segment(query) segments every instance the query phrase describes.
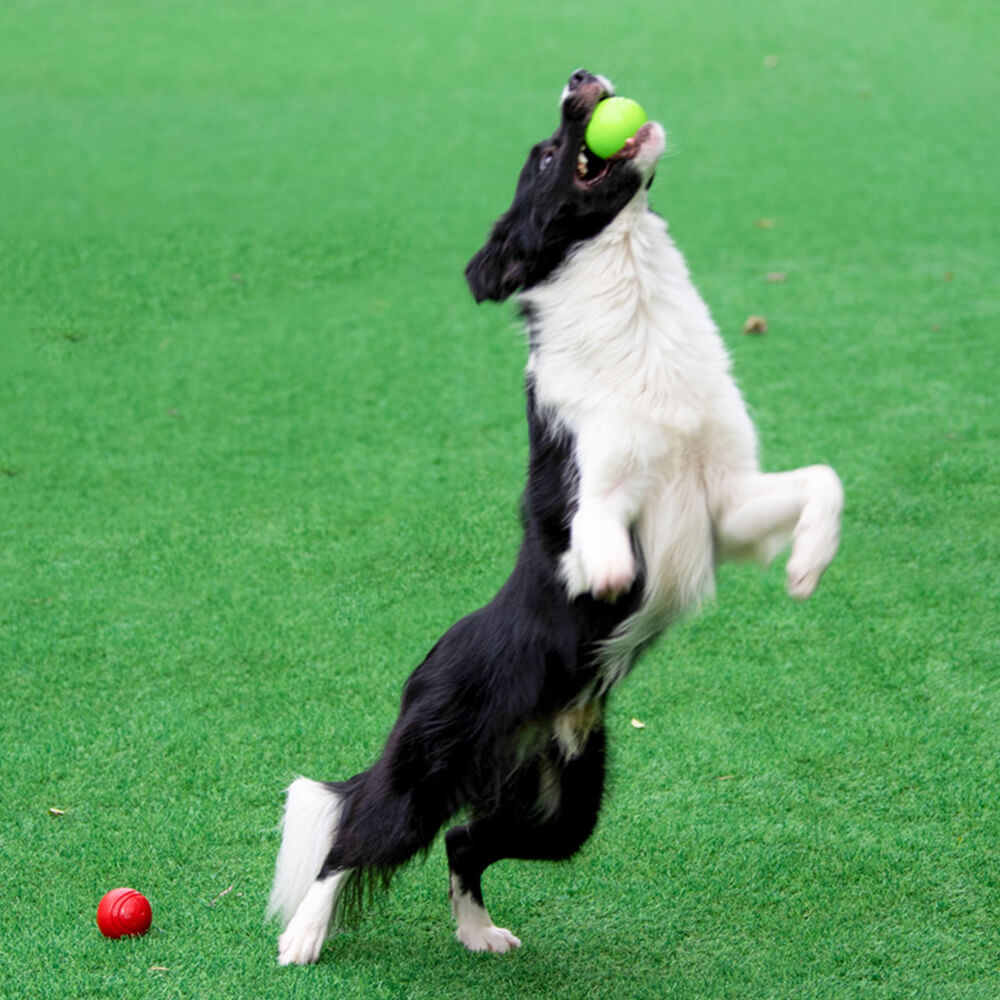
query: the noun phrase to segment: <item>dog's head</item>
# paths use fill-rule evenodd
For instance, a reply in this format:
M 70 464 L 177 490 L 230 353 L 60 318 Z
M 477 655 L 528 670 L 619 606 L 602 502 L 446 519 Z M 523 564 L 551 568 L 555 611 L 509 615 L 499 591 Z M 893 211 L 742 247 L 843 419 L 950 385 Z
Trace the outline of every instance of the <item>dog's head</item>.
M 476 301 L 502 300 L 521 289 L 528 289 L 546 279 L 578 243 L 596 235 L 607 226 L 641 189 L 648 187 L 665 145 L 663 128 L 655 122 L 647 122 L 620 152 L 605 160 L 595 156 L 586 146 L 584 138 L 592 113 L 599 102 L 615 93 L 609 80 L 578 69 L 570 78 L 560 97 L 561 123 L 551 137 L 534 145 L 522 170 L 511 207 L 494 225 L 488 240 L 467 265 L 466 277 Z

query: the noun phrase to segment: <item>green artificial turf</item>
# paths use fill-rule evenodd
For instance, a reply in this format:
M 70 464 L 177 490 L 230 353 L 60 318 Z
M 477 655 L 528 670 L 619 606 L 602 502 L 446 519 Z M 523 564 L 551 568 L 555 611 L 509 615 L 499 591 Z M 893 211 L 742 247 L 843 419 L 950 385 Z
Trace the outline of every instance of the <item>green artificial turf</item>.
M 998 341 L 998 65 L 993 4 L 971 0 L 784 0 L 451 4 L 7 0 L 0 8 L 0 986 L 2 997 L 672 998 L 992 999 L 1000 994 Z M 508 957 L 466 955 L 451 935 L 440 845 L 356 928 L 330 941 L 316 968 L 279 970 L 273 928 L 262 925 L 283 788 L 296 773 L 343 778 L 369 764 L 393 719 L 401 682 L 447 625 L 490 597 L 512 563 L 526 447 L 520 382 L 525 353 L 512 307 L 475 307 L 461 271 L 508 200 L 526 148 L 555 127 L 558 91 L 577 65 L 608 74 L 669 128 L 672 148 L 653 190 L 722 329 L 759 428 L 768 469 L 828 460 L 841 472 L 848 496 L 842 552 L 813 601 L 796 607 L 783 594 L 782 568 L 725 567 L 716 604 L 663 640 L 614 696 L 610 720 L 614 768 L 606 810 L 593 840 L 570 865 L 501 863 L 486 875 L 490 910 L 526 942 Z M 155 929 L 143 940 L 105 941 L 93 922 L 99 896 L 116 885 L 136 885 L 153 901 Z M 765 336 L 742 335 L 749 314 L 767 317 Z

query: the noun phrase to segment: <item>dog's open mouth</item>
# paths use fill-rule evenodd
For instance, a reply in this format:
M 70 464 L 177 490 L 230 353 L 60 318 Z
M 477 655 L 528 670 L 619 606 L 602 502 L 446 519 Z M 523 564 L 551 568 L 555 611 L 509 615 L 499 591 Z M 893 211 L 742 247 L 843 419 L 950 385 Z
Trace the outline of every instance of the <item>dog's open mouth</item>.
M 581 144 L 577 159 L 576 170 L 576 183 L 580 186 L 587 188 L 593 187 L 603 181 L 617 164 L 634 158 L 638 153 L 643 143 L 652 131 L 651 123 L 646 122 L 633 136 L 628 139 L 622 149 L 606 159 L 599 157 L 588 148 L 585 143 Z

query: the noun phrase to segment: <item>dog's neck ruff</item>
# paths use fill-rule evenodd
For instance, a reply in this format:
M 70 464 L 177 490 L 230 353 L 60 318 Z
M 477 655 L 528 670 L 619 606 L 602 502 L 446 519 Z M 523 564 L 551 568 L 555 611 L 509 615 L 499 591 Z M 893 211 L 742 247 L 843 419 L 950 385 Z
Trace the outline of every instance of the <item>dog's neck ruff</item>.
M 646 190 L 642 190 L 599 235 L 579 245 L 547 281 L 519 295 L 529 321 L 531 336 L 529 368 L 539 403 L 571 428 L 583 413 L 625 411 L 637 420 L 693 433 L 705 411 L 695 402 L 729 370 L 729 360 L 709 312 L 691 282 L 685 261 L 671 240 L 664 220 L 648 209 Z

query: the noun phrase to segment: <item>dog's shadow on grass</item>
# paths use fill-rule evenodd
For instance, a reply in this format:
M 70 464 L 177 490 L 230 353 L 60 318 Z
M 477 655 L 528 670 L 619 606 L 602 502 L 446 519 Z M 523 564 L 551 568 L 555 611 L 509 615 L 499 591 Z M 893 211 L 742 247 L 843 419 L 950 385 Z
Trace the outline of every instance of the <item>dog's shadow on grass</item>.
M 352 997 L 403 997 L 466 1000 L 474 996 L 502 1000 L 538 995 L 550 1000 L 577 1000 L 581 997 L 627 995 L 634 1000 L 672 995 L 685 976 L 676 966 L 684 936 L 667 913 L 657 912 L 657 893 L 632 886 L 632 905 L 622 909 L 620 895 L 587 887 L 583 874 L 575 885 L 568 865 L 550 881 L 533 871 L 533 862 L 511 862 L 485 886 L 495 920 L 522 939 L 522 947 L 506 954 L 471 953 L 455 938 L 454 925 L 441 889 L 444 858 L 433 855 L 425 866 L 400 870 L 388 896 L 375 896 L 359 918 L 332 932 L 315 967 L 299 970 L 305 977 L 315 977 L 316 993 Z
M 505 955 L 469 953 L 441 921 L 392 926 L 391 921 L 374 928 L 370 918 L 360 927 L 335 933 L 326 944 L 316 970 L 321 976 L 331 972 L 343 987 L 365 988 L 365 983 L 378 983 L 381 995 L 434 996 L 436 1000 L 482 996 L 494 997 L 539 995 L 548 998 L 612 995 L 627 983 L 629 997 L 653 996 L 662 997 L 665 954 L 652 940 L 644 941 L 616 936 L 611 929 L 606 937 L 574 926 L 562 941 L 551 927 L 534 926 L 532 938 L 525 927 L 525 945 Z

